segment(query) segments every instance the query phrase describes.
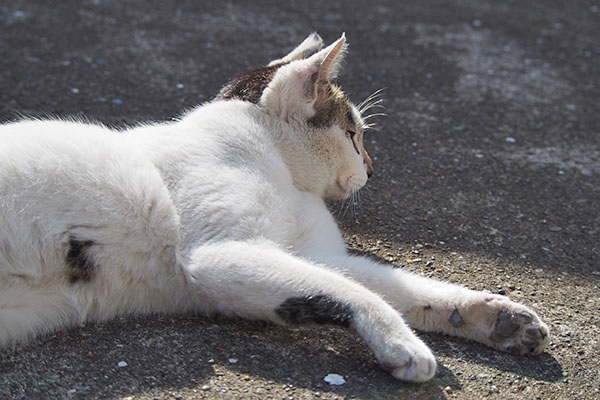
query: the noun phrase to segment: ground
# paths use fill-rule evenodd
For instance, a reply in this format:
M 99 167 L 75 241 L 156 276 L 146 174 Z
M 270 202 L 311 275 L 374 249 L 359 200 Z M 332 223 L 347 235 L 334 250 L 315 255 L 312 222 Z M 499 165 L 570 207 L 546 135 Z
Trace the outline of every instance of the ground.
M 398 382 L 378 366 L 368 348 L 354 335 L 337 327 L 286 329 L 264 323 L 192 316 L 125 318 L 59 333 L 0 353 L 0 398 L 284 398 L 431 399 L 446 398 L 583 399 L 600 398 L 600 184 L 600 3 L 596 1 L 502 1 L 484 0 L 331 2 L 325 1 L 146 1 L 93 0 L 50 2 L 15 0 L 0 4 L 0 120 L 7 121 L 23 115 L 62 115 L 83 117 L 116 126 L 173 118 L 188 107 L 210 99 L 226 81 L 240 73 L 279 57 L 315 30 L 331 43 L 345 30 L 351 47 L 340 81 L 355 102 L 383 87 L 386 117 L 377 118 L 377 127 L 366 136 L 366 145 L 375 162 L 375 175 L 361 195 L 360 207 L 332 205 L 351 247 L 417 273 L 507 295 L 536 309 L 552 329 L 552 343 L 539 357 L 515 357 L 463 340 L 436 335 L 420 334 L 436 353 L 440 368 L 432 381 L 420 385 Z M 322 380 L 329 372 L 344 376 L 346 384 L 332 387 Z

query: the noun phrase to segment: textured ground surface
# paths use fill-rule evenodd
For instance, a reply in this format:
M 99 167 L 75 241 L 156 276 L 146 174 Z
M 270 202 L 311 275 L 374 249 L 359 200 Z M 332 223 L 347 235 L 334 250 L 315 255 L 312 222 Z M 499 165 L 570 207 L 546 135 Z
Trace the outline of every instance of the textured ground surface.
M 96 0 L 49 2 L 14 0 L 0 4 L 0 120 L 26 115 L 77 115 L 116 125 L 171 118 L 186 108 L 211 98 L 221 85 L 240 72 L 278 57 L 316 29 L 330 42 L 345 30 L 352 46 L 341 82 L 356 102 L 384 86 L 387 116 L 367 138 L 367 147 L 374 158 L 377 174 L 362 193 L 358 216 L 334 204 L 351 246 L 425 275 L 505 294 L 536 308 L 553 329 L 550 349 L 537 358 L 514 357 L 462 340 L 432 335 L 421 335 L 432 346 L 441 366 L 432 382 L 416 386 L 396 381 L 378 366 L 366 346 L 352 334 L 336 328 L 286 330 L 269 324 L 184 316 L 123 319 L 61 333 L 0 353 L 0 398 L 348 398 L 374 399 L 489 398 L 505 399 L 598 398 L 600 387 L 600 136 L 600 3 L 596 1 L 353 1 L 343 2 L 191 1 L 142 1 Z M 328 386 L 322 378 L 330 372 L 345 376 L 345 386 Z

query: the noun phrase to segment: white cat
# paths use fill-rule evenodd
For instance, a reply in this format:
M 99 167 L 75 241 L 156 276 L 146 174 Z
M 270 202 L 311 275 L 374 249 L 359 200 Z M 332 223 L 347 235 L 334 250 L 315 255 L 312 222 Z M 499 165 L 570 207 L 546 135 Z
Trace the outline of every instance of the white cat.
M 501 350 L 521 354 L 542 352 L 549 342 L 549 330 L 535 312 L 504 297 L 431 280 L 348 254 L 340 232 L 323 199 L 345 199 L 365 185 L 373 167 L 363 144 L 364 118 L 333 82 L 347 47 L 344 36 L 323 50 L 321 37 L 314 33 L 289 54 L 266 67 L 243 75 L 225 87 L 215 100 L 194 109 L 175 122 L 145 125 L 119 132 L 93 123 L 29 120 L 0 126 L 0 347 L 21 342 L 38 335 L 88 321 L 102 321 L 121 314 L 201 312 L 227 314 L 285 324 L 330 323 L 353 329 L 366 341 L 382 365 L 398 379 L 424 382 L 435 374 L 436 362 L 429 348 L 408 327 L 470 338 Z

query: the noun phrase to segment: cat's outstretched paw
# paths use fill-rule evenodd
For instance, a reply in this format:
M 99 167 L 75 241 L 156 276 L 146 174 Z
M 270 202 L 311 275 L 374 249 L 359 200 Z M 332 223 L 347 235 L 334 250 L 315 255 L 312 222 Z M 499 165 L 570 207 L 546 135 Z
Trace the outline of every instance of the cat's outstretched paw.
M 429 348 L 416 337 L 409 340 L 401 340 L 395 345 L 393 349 L 382 356 L 378 357 L 380 363 L 383 368 L 391 372 L 393 376 L 397 379 L 410 382 L 424 382 L 430 379 L 435 375 L 437 363 L 433 354 Z
M 483 336 L 477 339 L 482 342 L 497 349 L 514 354 L 531 354 L 536 355 L 542 353 L 549 343 L 549 330 L 546 325 L 534 311 L 503 296 L 481 293 L 481 297 L 465 309 L 465 319 L 483 326 L 482 332 Z M 457 321 L 459 317 L 457 309 L 450 317 L 450 322 Z M 464 327 L 468 329 L 468 325 Z

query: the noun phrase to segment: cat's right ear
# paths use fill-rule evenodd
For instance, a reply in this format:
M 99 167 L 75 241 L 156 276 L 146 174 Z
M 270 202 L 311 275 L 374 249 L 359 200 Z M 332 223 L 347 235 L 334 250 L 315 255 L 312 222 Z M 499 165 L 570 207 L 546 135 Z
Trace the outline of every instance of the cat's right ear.
M 321 49 L 323 45 L 323 41 L 321 37 L 315 32 L 313 32 L 299 45 L 292 51 L 283 58 L 274 60 L 269 63 L 268 66 L 272 66 L 274 65 L 288 63 L 292 61 L 301 60 L 307 58 Z
M 342 37 L 326 48 L 308 58 L 291 62 L 279 68 L 272 80 L 263 92 L 259 104 L 267 109 L 269 113 L 287 121 L 293 116 L 305 117 L 314 113 L 313 104 L 317 99 L 319 87 L 324 83 L 328 82 L 336 77 L 346 50 L 346 43 L 345 34 Z

